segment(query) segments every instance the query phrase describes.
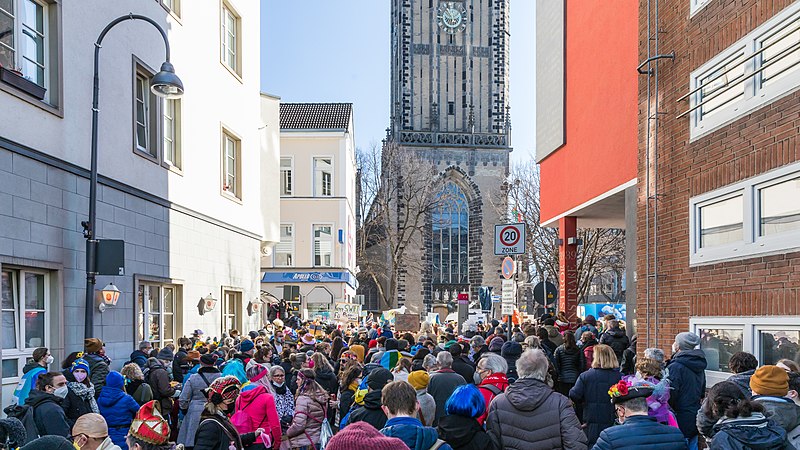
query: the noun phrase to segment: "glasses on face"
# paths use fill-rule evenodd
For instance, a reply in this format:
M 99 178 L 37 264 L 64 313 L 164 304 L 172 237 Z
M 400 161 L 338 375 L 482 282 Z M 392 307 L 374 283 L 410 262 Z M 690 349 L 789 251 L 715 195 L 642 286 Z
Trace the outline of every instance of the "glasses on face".
M 272 378 L 283 378 L 286 376 L 283 374 L 277 374 L 272 376 L 274 377 Z

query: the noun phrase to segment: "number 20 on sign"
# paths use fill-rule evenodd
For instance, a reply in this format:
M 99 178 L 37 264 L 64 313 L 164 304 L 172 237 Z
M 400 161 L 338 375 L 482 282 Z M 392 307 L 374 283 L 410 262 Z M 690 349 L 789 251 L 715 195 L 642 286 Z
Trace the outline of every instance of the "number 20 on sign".
M 525 253 L 525 224 L 521 223 L 515 223 L 511 224 L 501 224 L 495 225 L 495 255 L 516 255 Z

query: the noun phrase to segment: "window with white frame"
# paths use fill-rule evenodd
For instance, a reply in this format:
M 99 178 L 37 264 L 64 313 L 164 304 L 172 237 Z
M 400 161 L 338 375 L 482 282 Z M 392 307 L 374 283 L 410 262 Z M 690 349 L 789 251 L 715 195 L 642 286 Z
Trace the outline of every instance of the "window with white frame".
M 39 347 L 45 347 L 49 345 L 49 336 L 48 331 L 50 316 L 50 304 L 49 273 L 30 269 L 12 269 L 4 266 L 2 272 L 2 281 L 0 291 L 2 299 L 2 379 L 14 378 L 22 375 L 22 369 L 34 350 Z
M 163 7 L 177 16 L 180 17 L 180 13 L 181 1 L 179 0 L 160 0 L 160 2 Z
M 313 225 L 314 239 L 314 267 L 332 267 L 333 249 L 333 243 L 332 226 L 328 225 Z
M 333 196 L 333 169 L 332 158 L 328 157 L 318 157 L 314 159 L 314 186 L 315 196 Z
M 693 15 L 699 11 L 707 5 L 711 0 L 689 0 L 690 2 L 690 14 Z
M 294 267 L 294 226 L 290 224 L 280 224 L 280 242 L 275 246 L 274 267 Z
M 800 163 L 793 163 L 763 174 L 690 199 L 690 264 L 695 265 L 748 257 L 762 254 L 791 251 L 800 248 Z
M 241 192 L 241 141 L 230 133 L 223 131 L 222 146 L 222 172 L 223 178 L 222 183 L 222 192 L 238 199 L 242 199 Z
M 280 194 L 283 196 L 289 196 L 293 195 L 293 163 L 292 158 L 280 158 Z
M 242 330 L 242 292 L 231 290 L 223 290 L 222 319 L 222 333 L 229 334 L 231 330 Z
M 239 16 L 227 2 L 223 2 L 221 14 L 221 61 L 234 73 L 241 76 L 241 40 L 240 36 L 241 32 L 241 20 Z
M 178 285 L 150 282 L 140 282 L 138 287 L 136 305 L 136 341 L 149 340 L 155 348 L 161 348 L 170 343 L 175 343 L 178 336 L 182 335 L 178 321 L 182 309 L 181 292 Z
M 695 139 L 793 91 L 800 85 L 800 2 L 795 2 L 690 74 L 691 91 L 681 99 L 689 99 L 690 106 L 680 117 L 687 114 L 690 118 L 690 138 Z
M 166 165 L 181 169 L 181 129 L 180 125 L 181 109 L 181 104 L 180 99 L 163 99 L 162 129 L 163 137 L 163 160 Z
M 690 319 L 690 330 L 701 337 L 700 349 L 702 349 L 707 359 L 707 375 L 709 386 L 730 376 L 729 359 L 735 352 L 742 351 L 753 354 L 761 365 L 775 364 L 782 359 L 798 360 L 800 356 L 800 318 L 791 316 L 774 316 L 768 317 L 746 316 L 735 316 L 733 317 L 694 317 Z
M 150 91 L 150 81 L 153 73 L 139 63 L 135 64 L 134 81 L 134 147 L 135 151 L 149 158 L 157 160 L 159 156 L 159 132 L 158 128 L 159 122 L 159 98 Z

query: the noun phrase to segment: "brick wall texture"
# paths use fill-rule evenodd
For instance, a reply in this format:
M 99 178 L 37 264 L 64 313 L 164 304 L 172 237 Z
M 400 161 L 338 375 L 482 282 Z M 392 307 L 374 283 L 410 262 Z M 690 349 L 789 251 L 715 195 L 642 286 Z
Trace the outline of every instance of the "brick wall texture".
M 645 216 L 646 201 L 648 101 L 647 90 L 648 76 L 640 77 L 638 230 L 637 255 L 639 348 L 653 345 L 668 349 L 676 333 L 688 330 L 690 316 L 739 316 L 800 315 L 800 252 L 774 255 L 693 267 L 689 267 L 689 201 L 692 197 L 800 160 L 798 133 L 800 129 L 800 91 L 796 91 L 762 107 L 692 142 L 689 138 L 689 118 L 674 118 L 688 107 L 686 101 L 676 101 L 688 91 L 691 72 L 791 4 L 792 0 L 710 0 L 708 5 L 690 18 L 690 0 L 660 2 L 660 53 L 675 52 L 675 60 L 659 62 L 659 96 L 658 169 L 658 242 L 653 241 L 653 224 L 651 219 L 650 251 L 658 250 L 657 278 L 659 286 L 658 300 L 652 294 L 647 305 L 645 283 L 656 271 L 646 272 L 647 224 Z M 640 60 L 647 59 L 647 0 L 640 2 Z M 650 342 L 646 342 L 646 330 L 650 328 Z

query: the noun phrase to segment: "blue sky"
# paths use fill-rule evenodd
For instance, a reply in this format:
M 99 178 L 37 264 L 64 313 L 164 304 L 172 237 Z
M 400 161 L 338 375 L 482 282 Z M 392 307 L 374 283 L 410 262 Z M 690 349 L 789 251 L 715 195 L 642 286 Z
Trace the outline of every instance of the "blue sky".
M 261 0 L 261 86 L 263 91 L 279 96 L 286 102 L 354 102 L 356 146 L 366 148 L 372 141 L 379 142 L 384 137 L 389 118 L 390 24 L 390 0 L 307 0 L 300 2 L 289 0 Z M 513 161 L 526 161 L 532 156 L 535 142 L 534 0 L 511 0 L 511 88 Z

